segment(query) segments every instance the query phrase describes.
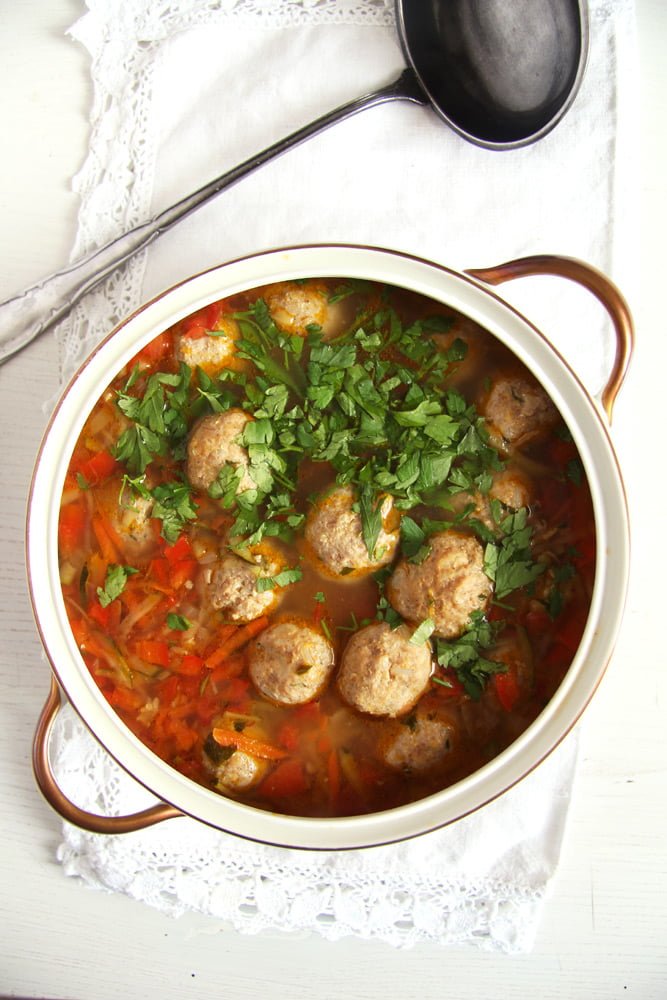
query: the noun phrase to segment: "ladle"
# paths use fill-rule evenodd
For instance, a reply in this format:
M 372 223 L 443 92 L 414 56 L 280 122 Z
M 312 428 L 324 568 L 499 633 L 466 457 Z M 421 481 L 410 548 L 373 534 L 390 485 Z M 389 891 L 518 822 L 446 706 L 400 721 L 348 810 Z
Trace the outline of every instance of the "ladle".
M 392 84 L 341 106 L 277 142 L 81 260 L 75 262 L 0 305 L 0 364 L 62 320 L 78 301 L 118 267 L 195 209 L 269 160 L 336 123 L 370 107 L 396 99 L 431 106 L 446 123 L 467 140 L 489 149 L 508 150 L 539 140 L 554 127 L 572 103 L 582 79 L 588 48 L 588 24 L 585 0 L 396 0 L 396 16 L 399 35 L 408 66 Z

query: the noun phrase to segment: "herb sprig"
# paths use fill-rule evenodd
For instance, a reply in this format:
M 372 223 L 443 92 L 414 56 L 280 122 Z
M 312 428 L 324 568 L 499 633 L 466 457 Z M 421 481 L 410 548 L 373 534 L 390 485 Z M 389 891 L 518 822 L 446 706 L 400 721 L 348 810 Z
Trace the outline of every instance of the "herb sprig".
M 474 700 L 479 700 L 489 678 L 495 674 L 506 672 L 507 668 L 503 663 L 484 657 L 484 651 L 492 647 L 502 623 L 491 623 L 484 616 L 483 612 L 477 611 L 471 614 L 469 628 L 456 640 L 435 639 L 435 653 L 437 662 L 444 668 L 452 669 L 468 695 Z M 439 683 L 447 683 L 437 675 L 433 679 Z

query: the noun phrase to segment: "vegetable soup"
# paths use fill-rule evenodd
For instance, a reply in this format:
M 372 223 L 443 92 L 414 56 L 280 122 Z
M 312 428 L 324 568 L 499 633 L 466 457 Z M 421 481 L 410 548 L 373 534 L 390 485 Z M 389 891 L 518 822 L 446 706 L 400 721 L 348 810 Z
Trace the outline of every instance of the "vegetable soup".
M 282 282 L 215 302 L 154 338 L 112 381 L 89 415 L 72 455 L 63 491 L 59 523 L 60 580 L 72 632 L 89 671 L 110 705 L 144 744 L 181 774 L 221 794 L 262 809 L 303 816 L 346 816 L 392 808 L 443 789 L 484 765 L 515 740 L 540 713 L 564 677 L 581 640 L 594 583 L 595 531 L 590 494 L 579 456 L 560 414 L 532 374 L 492 335 L 439 303 L 388 285 L 332 278 Z

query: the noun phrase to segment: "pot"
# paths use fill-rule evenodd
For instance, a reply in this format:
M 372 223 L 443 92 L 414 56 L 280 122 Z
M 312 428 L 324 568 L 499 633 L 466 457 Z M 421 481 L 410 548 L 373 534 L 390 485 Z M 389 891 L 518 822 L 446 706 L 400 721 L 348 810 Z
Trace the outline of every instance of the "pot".
M 65 390 L 48 425 L 36 462 L 29 498 L 27 525 L 27 560 L 30 594 L 37 626 L 53 672 L 51 690 L 34 735 L 33 762 L 37 784 L 53 808 L 69 822 L 97 833 L 121 833 L 185 815 L 242 837 L 287 847 L 338 850 L 383 844 L 415 836 L 457 820 L 499 796 L 538 765 L 574 726 L 597 688 L 612 653 L 623 610 L 628 574 L 629 552 L 628 514 L 621 476 L 609 434 L 613 404 L 627 370 L 632 347 L 632 320 L 621 294 L 602 274 L 584 263 L 567 258 L 545 256 L 526 258 L 491 268 L 460 273 L 422 259 L 377 248 L 337 245 L 300 247 L 271 251 L 229 262 L 181 282 L 138 309 L 105 338 L 84 363 Z M 405 806 L 365 816 L 328 819 L 309 819 L 256 810 L 195 784 L 159 759 L 130 732 L 104 699 L 82 659 L 69 626 L 59 582 L 57 547 L 58 506 L 72 448 L 92 407 L 112 376 L 150 340 L 185 316 L 221 298 L 279 280 L 331 276 L 376 280 L 413 290 L 456 309 L 491 332 L 531 369 L 557 406 L 570 429 L 590 484 L 597 541 L 595 584 L 588 619 L 580 646 L 565 678 L 545 709 L 522 735 L 490 763 L 445 790 Z M 598 399 L 590 395 L 564 359 L 533 325 L 493 291 L 491 287 L 521 275 L 554 274 L 580 283 L 599 299 L 609 313 L 616 335 L 616 354 L 612 372 Z M 121 766 L 161 800 L 158 805 L 128 817 L 101 817 L 80 810 L 59 790 L 49 764 L 47 738 L 61 702 L 60 688 L 96 738 Z

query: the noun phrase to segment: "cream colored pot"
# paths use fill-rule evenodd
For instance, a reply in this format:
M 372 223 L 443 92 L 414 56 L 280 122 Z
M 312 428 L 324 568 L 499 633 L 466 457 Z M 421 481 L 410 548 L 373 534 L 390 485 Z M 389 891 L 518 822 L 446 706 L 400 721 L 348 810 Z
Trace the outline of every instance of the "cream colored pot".
M 552 257 L 525 258 L 492 269 L 459 273 L 423 260 L 381 249 L 352 246 L 312 246 L 273 251 L 230 262 L 190 278 L 155 298 L 121 323 L 94 351 L 66 388 L 50 422 L 38 456 L 28 503 L 27 556 L 30 591 L 37 625 L 54 674 L 51 691 L 36 731 L 33 760 L 37 783 L 52 806 L 67 820 L 94 832 L 119 833 L 185 814 L 239 836 L 273 844 L 312 849 L 350 849 L 405 839 L 455 821 L 498 796 L 542 762 L 574 725 L 598 686 L 612 652 L 622 614 L 627 583 L 629 538 L 627 510 L 621 477 L 608 430 L 612 407 L 626 370 L 632 347 L 632 322 L 621 294 L 603 275 L 579 261 Z M 247 807 L 199 786 L 169 767 L 133 736 L 101 695 L 80 655 L 69 626 L 59 583 L 57 541 L 59 502 L 72 447 L 90 410 L 115 373 L 144 345 L 181 318 L 218 299 L 270 282 L 320 276 L 371 279 L 407 288 L 453 307 L 493 333 L 527 364 L 551 396 L 569 426 L 587 474 L 593 498 L 597 539 L 596 578 L 590 613 L 580 647 L 564 681 L 540 716 L 512 745 L 482 769 L 442 792 L 393 810 L 353 818 L 309 819 L 274 814 Z M 577 377 L 542 334 L 489 287 L 526 274 L 556 274 L 584 285 L 605 305 L 615 328 L 617 347 L 613 370 L 599 400 L 589 395 Z M 53 777 L 48 760 L 48 733 L 60 703 L 60 687 L 96 738 L 126 771 L 162 800 L 157 806 L 128 817 L 100 817 L 81 811 L 62 794 Z

